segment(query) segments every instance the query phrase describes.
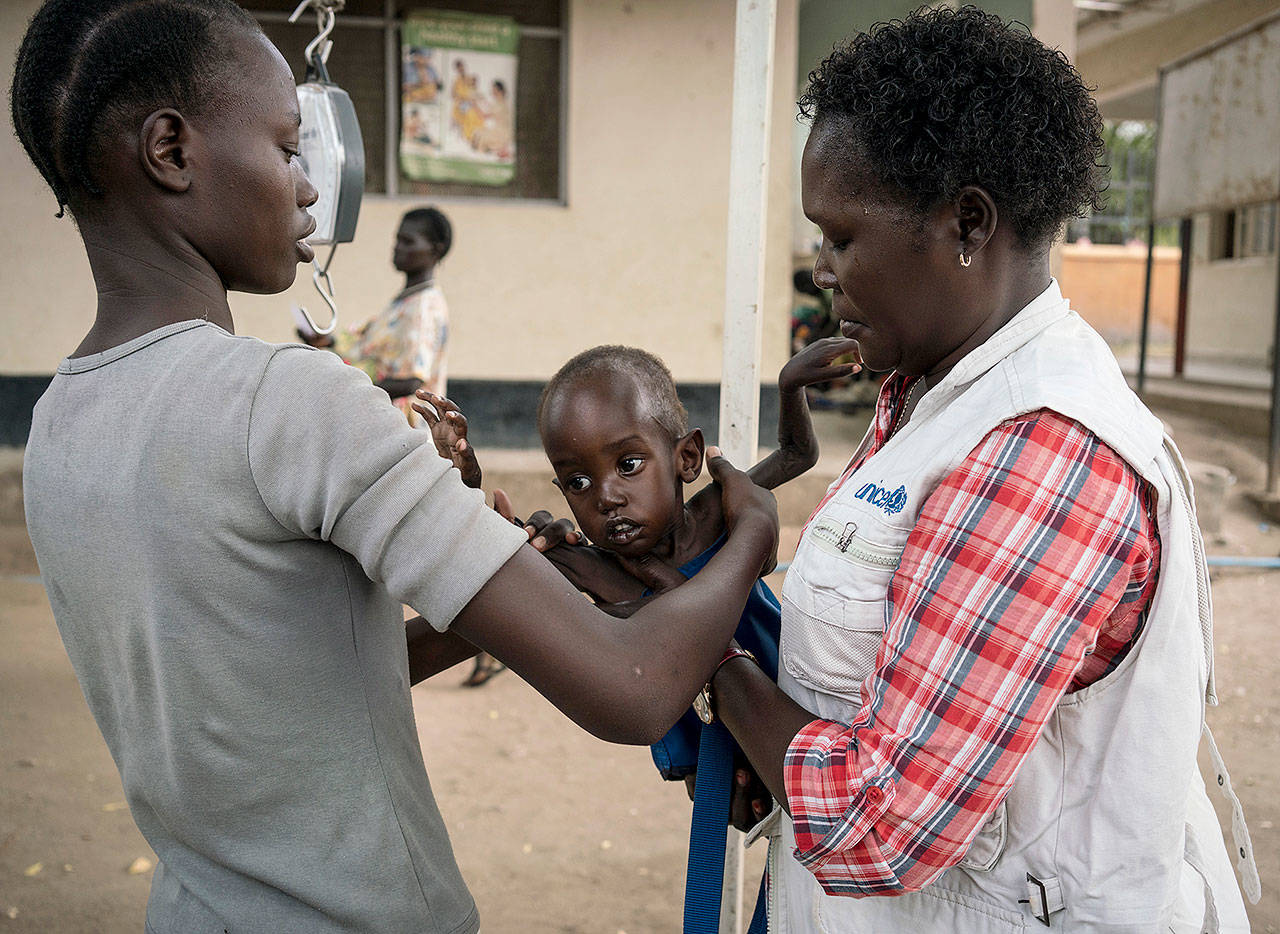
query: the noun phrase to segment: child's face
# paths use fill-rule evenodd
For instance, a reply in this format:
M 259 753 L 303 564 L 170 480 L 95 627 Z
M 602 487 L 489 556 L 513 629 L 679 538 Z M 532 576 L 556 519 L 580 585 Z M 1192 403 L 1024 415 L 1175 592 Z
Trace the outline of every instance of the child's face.
M 555 482 L 564 495 L 579 527 L 595 545 L 628 557 L 637 557 L 653 551 L 678 527 L 683 515 L 683 483 L 695 480 L 701 466 L 700 436 L 696 431 L 676 440 L 651 416 L 641 393 L 629 378 L 585 376 L 561 388 L 546 402 L 542 427 L 543 443 L 556 475 Z
M 189 157 L 201 174 L 191 183 L 191 200 L 181 220 L 194 246 L 204 255 L 229 290 L 272 293 L 286 289 L 295 279 L 297 263 L 311 260 L 311 248 L 302 242 L 315 227 L 306 208 L 315 202 L 316 192 L 296 159 L 299 139 L 298 103 L 291 73 L 279 52 L 262 35 L 241 35 L 233 52 L 244 81 L 239 93 L 226 95 L 226 103 L 190 118 L 191 135 Z

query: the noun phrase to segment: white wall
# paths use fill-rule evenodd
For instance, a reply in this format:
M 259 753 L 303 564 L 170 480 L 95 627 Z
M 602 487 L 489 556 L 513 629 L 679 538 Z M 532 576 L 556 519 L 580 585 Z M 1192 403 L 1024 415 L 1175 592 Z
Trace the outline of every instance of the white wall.
M 455 247 L 439 274 L 452 308 L 451 376 L 495 379 L 546 378 L 573 352 L 604 341 L 640 344 L 663 356 L 681 381 L 719 381 L 726 229 L 734 6 L 733 0 L 635 0 L 625 3 L 570 2 L 567 161 L 568 204 L 441 201 L 455 226 Z M 0 313 L 8 340 L 0 343 L 0 374 L 51 373 L 59 358 L 74 348 L 91 322 L 95 291 L 71 221 L 55 221 L 53 199 L 12 135 L 0 140 L 0 202 L 10 233 L 0 251 L 0 279 L 8 299 Z M 764 330 L 763 374 L 775 374 L 786 356 L 790 304 L 791 138 L 796 47 L 796 0 L 779 0 Z M 390 263 L 391 240 L 400 214 L 422 200 L 366 197 L 356 242 L 340 247 L 332 270 L 345 323 L 362 320 L 376 311 L 399 287 Z M 292 292 L 281 296 L 232 296 L 238 330 L 273 340 L 290 339 L 290 301 L 322 308 L 304 268 Z M 16 47 L 38 0 L 8 0 L 0 6 L 0 64 L 8 82 Z

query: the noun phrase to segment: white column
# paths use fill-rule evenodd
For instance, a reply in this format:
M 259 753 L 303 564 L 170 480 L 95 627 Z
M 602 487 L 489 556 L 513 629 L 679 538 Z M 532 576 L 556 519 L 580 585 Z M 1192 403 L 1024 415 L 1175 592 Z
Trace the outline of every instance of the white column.
M 731 463 L 744 470 L 755 461 L 758 435 L 762 319 L 760 314 L 764 289 L 765 233 L 770 116 L 777 0 L 738 0 L 736 13 L 724 326 L 718 443 Z M 720 934 L 741 934 L 743 927 L 743 847 L 741 833 L 728 829 Z
M 760 306 L 763 302 L 767 179 L 776 0 L 737 0 L 730 164 L 724 328 L 719 437 L 716 441 L 733 464 L 743 470 L 754 461 L 757 447 L 761 326 Z

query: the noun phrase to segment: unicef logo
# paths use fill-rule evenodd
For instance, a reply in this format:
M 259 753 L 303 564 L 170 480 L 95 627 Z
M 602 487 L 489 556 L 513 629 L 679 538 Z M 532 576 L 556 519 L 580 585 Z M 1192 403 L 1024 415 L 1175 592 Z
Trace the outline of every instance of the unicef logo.
M 908 496 L 904 486 L 900 486 L 895 490 L 890 490 L 886 487 L 880 487 L 875 484 L 867 483 L 856 492 L 855 497 L 883 510 L 886 514 L 893 515 L 902 511 L 906 504 Z

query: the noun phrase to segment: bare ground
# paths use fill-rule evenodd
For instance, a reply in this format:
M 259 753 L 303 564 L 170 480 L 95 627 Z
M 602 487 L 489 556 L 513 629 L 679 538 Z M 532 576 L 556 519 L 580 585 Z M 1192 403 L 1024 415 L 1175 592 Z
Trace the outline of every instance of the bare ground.
M 689 805 L 681 786 L 659 782 L 645 749 L 606 745 L 577 729 L 513 674 L 505 673 L 480 690 L 458 688 L 466 669 L 460 666 L 414 689 L 415 710 L 427 765 L 464 874 L 476 895 L 486 932 L 602 932 L 606 934 L 677 931 L 680 923 Z M 0 525 L 0 932 L 120 932 L 141 930 L 150 873 L 134 861 L 155 859 L 124 807 L 119 778 L 82 698 L 59 640 L 20 525 Z M 1275 650 L 1280 574 L 1270 571 L 1224 569 L 1214 572 L 1220 705 L 1209 717 L 1248 814 L 1264 888 L 1263 900 L 1249 910 L 1256 932 L 1280 932 L 1280 661 Z M 1238 479 L 1228 497 L 1219 538 L 1208 543 L 1210 554 L 1280 555 L 1280 529 L 1262 521 L 1242 494 L 1262 485 L 1262 445 L 1188 417 L 1169 417 L 1187 457 L 1228 467 Z M 748 852 L 747 889 L 753 893 L 763 853 Z M 794 547 L 794 529 L 784 547 Z

